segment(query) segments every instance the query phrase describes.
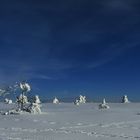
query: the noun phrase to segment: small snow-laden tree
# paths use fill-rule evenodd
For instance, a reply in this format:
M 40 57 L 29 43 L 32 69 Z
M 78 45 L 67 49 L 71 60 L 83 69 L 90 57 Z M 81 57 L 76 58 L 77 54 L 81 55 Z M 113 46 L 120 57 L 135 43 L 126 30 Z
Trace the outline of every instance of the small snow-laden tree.
M 5 103 L 8 103 L 9 100 L 6 98 L 4 100 Z
M 42 103 L 41 102 L 40 99 L 38 95 L 35 95 L 34 102 L 38 104 Z
M 59 104 L 59 100 L 55 97 L 53 100 L 53 104 Z
M 27 96 L 20 94 L 18 99 L 20 100 L 18 101 L 25 103 L 23 104 L 28 103 L 28 101 Z
M 86 102 L 86 96 L 84 96 L 80 95 L 78 100 L 77 98 L 74 103 L 76 105 L 85 104 Z
M 22 91 L 22 92 L 26 93 L 30 91 L 31 89 L 30 85 L 28 83 L 24 82 L 22 82 L 21 84 L 20 82 L 20 87 Z
M 5 98 L 4 102 L 7 104 L 11 104 L 12 102 L 12 100 L 7 98 Z
M 78 99 L 75 99 L 77 100 L 73 103 L 78 106 L 80 105 L 78 104 L 80 104 Z
M 25 95 L 28 95 L 26 94 L 30 92 L 31 88 L 29 84 L 25 82 L 21 82 L 19 83 L 15 83 L 17 84 L 13 86 L 9 86 L 11 87 L 7 89 L 9 90 L 5 89 L 0 89 L 0 95 L 5 95 L 11 93 L 19 93 L 17 94 L 21 93 L 19 94 L 21 95 L 17 96 L 18 109 L 15 108 L 15 109 L 7 111 L 8 112 L 2 113 L 5 115 L 15 114 L 30 113 L 28 112 L 36 114 L 39 113 L 37 114 L 41 113 L 41 108 L 40 110 L 41 104 L 40 104 L 41 102 L 38 95 L 37 95 L 34 97 L 33 98 L 29 98 L 30 100 L 30 105 L 29 103 L 27 107 L 27 104 L 26 106 L 24 105 L 28 103 L 28 98 L 26 97 L 29 97 Z M 9 100 L 10 99 L 5 99 L 5 103 L 6 101 L 8 104 Z
M 27 109 L 28 112 L 35 114 L 40 114 L 41 112 L 41 107 L 40 109 L 41 105 L 41 102 L 38 95 L 35 96 L 33 101 Z
M 130 101 L 128 99 L 127 95 L 124 95 L 122 99 L 122 103 L 130 103 Z
M 21 94 L 18 99 L 18 103 L 21 104 L 21 108 L 19 109 L 24 110 L 24 104 L 27 103 L 27 96 L 24 95 L 29 92 L 30 92 L 31 88 L 29 84 L 25 82 L 21 82 L 19 85 L 19 86 L 21 90 Z
M 79 103 L 86 103 L 86 97 L 81 95 L 79 97 Z
M 41 105 L 37 103 L 32 103 L 30 107 L 28 109 L 30 113 L 37 114 L 41 114 L 41 108 L 40 110 Z
M 105 97 L 100 105 L 99 103 L 99 109 L 109 109 L 110 108 L 108 104 L 106 102 Z
M 18 104 L 18 108 L 21 109 L 21 107 L 22 109 L 21 104 L 27 104 L 28 103 L 28 99 L 27 96 L 20 94 L 21 95 L 17 96 L 17 100 L 16 101 Z
M 25 94 L 29 92 L 31 89 L 30 85 L 28 83 L 24 82 L 19 82 L 21 83 L 16 82 L 14 85 L 6 86 L 5 86 L 1 89 L 0 90 L 0 96 L 6 97 L 4 96 L 9 95 L 11 95 L 9 94 L 13 95 L 17 94 L 18 92 L 18 94 L 21 93 L 17 98 L 18 105 L 19 103 L 21 106 L 21 111 L 23 108 L 23 104 L 28 102 L 27 96 Z M 4 100 L 8 103 L 8 101 L 10 104 L 11 100 L 10 102 L 7 100 L 9 99 Z

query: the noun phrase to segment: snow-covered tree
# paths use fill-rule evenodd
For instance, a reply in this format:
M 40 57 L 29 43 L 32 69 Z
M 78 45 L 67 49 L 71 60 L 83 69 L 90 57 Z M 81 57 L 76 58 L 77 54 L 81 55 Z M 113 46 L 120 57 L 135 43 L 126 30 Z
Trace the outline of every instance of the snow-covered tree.
M 23 92 L 26 93 L 30 91 L 31 89 L 30 85 L 28 83 L 24 82 L 22 82 L 21 84 L 20 82 L 20 87 Z
M 38 95 L 35 95 L 35 97 L 34 102 L 40 104 L 41 102 Z
M 79 98 L 79 103 L 86 103 L 86 96 L 84 96 L 80 95 Z
M 59 104 L 59 100 L 55 97 L 53 100 L 53 104 Z
M 12 100 L 7 98 L 5 98 L 4 102 L 7 104 L 11 104 L 12 102 Z
M 30 102 L 28 102 L 28 96 L 26 96 L 26 93 L 30 92 L 31 88 L 29 84 L 25 82 L 22 82 L 18 84 L 17 82 L 16 85 L 12 86 L 9 87 L 11 88 L 8 88 L 8 90 L 3 89 L 5 90 L 0 89 L 0 95 L 4 95 L 8 93 L 16 93 L 17 90 L 19 94 L 19 92 L 21 93 L 18 97 L 17 95 L 17 99 L 16 101 L 18 104 L 18 108 L 16 109 L 17 108 L 8 111 L 2 114 L 5 114 L 3 115 L 17 114 L 32 113 L 37 114 L 41 113 L 41 108 L 40 110 L 41 104 L 39 103 L 41 103 L 38 95 L 36 95 L 33 99 L 35 100 L 30 100 Z M 10 103 L 11 101 L 7 99 L 5 99 L 6 104 L 7 103 Z
M 22 94 L 21 92 L 21 96 L 19 96 L 19 100 L 18 103 L 21 104 L 21 110 L 25 109 L 24 108 L 24 104 L 27 102 L 25 102 L 27 98 L 26 98 L 25 94 L 29 92 L 30 92 L 31 88 L 29 84 L 25 82 L 23 82 L 19 84 Z
M 23 106 L 21 105 L 29 103 L 28 100 L 27 96 L 20 94 L 21 95 L 17 96 L 16 102 L 18 103 L 18 108 L 22 110 L 23 108 Z
M 86 103 L 86 96 L 84 96 L 80 95 L 78 100 L 77 98 L 74 103 L 76 105 L 78 105 Z
M 84 103 L 82 104 L 86 103 L 86 96 L 84 96 L 80 95 L 79 98 L 79 103 Z
M 124 95 L 122 99 L 122 103 L 130 103 L 130 101 L 128 99 L 127 95 Z
M 40 114 L 41 112 L 41 108 L 40 110 L 41 105 L 37 103 L 32 103 L 30 109 L 29 107 L 30 113 L 36 114 Z
M 41 102 L 38 95 L 37 94 L 34 98 L 34 100 L 31 104 L 27 109 L 30 113 L 36 114 L 40 114 L 41 112 L 41 107 L 40 109 L 41 105 Z
M 73 103 L 78 106 L 80 105 L 78 104 L 80 104 L 78 99 L 75 99 L 77 100 Z
M 107 104 L 105 99 L 104 98 L 101 104 L 99 104 L 99 109 L 109 109 L 110 108 L 108 104 Z

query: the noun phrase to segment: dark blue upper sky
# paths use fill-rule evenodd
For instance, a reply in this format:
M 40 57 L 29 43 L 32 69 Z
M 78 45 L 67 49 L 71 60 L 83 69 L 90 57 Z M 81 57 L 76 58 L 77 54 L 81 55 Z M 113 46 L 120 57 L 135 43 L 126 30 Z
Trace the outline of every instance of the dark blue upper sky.
M 140 21 L 140 1 L 136 0 L 46 0 L 1 0 L 0 3 L 0 84 L 10 84 L 22 80 L 27 80 L 31 84 L 34 91 L 41 96 L 52 97 L 50 96 L 67 97 L 71 97 L 79 95 L 80 93 L 92 98 L 98 99 L 100 97 L 106 97 L 110 99 L 118 98 L 124 94 L 129 95 L 132 100 L 140 100 Z

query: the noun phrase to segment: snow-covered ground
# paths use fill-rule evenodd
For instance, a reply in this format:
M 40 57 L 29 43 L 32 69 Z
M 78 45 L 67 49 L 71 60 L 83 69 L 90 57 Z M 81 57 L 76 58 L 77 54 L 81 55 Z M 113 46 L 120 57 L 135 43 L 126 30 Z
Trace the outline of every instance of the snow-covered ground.
M 93 103 L 81 104 L 79 107 L 71 103 L 62 103 L 57 105 L 48 103 L 46 104 L 42 104 L 42 109 L 43 113 L 36 115 L 31 114 L 21 115 L 0 115 L 0 140 L 140 140 L 140 103 L 121 104 L 113 103 L 109 104 L 110 109 L 106 109 L 102 110 L 98 109 L 99 104 Z M 14 107 L 14 104 L 8 104 L 0 103 L 0 111 L 4 111 Z

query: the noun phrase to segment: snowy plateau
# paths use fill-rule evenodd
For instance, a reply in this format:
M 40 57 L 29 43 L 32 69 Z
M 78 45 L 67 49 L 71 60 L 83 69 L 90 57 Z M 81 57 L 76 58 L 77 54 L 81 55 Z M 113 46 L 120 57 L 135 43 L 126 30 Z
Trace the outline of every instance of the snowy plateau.
M 91 103 L 81 104 L 77 106 L 72 103 L 65 103 L 57 104 L 47 103 L 43 103 L 41 108 L 42 112 L 41 114 L 36 114 L 4 115 L 0 115 L 0 140 L 140 140 L 140 103 L 131 103 L 127 104 L 119 103 L 109 103 L 110 109 L 99 109 L 99 103 Z M 13 103 L 11 104 L 0 103 L 0 111 L 3 112 L 15 108 L 16 104 Z

